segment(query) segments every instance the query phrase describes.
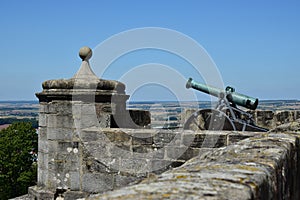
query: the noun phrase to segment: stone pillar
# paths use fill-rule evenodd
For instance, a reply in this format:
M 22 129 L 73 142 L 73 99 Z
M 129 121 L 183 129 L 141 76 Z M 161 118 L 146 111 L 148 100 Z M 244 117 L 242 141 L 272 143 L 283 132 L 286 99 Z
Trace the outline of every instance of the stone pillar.
M 81 138 L 81 130 L 86 128 L 95 126 L 101 128 L 112 127 L 119 123 L 113 120 L 113 116 L 123 116 L 126 110 L 126 101 L 129 96 L 125 94 L 125 85 L 117 81 L 99 79 L 92 71 L 89 64 L 89 60 L 92 55 L 91 49 L 87 47 L 80 48 L 79 54 L 82 59 L 82 63 L 80 69 L 71 79 L 51 80 L 46 81 L 42 84 L 43 88 L 42 92 L 36 94 L 40 102 L 39 123 L 39 138 L 38 161 L 38 181 L 37 186 L 29 189 L 29 194 L 36 199 L 52 199 L 61 192 L 66 190 L 71 191 L 78 191 L 79 197 L 83 195 L 81 182 L 82 174 L 82 163 L 84 148 L 83 142 Z

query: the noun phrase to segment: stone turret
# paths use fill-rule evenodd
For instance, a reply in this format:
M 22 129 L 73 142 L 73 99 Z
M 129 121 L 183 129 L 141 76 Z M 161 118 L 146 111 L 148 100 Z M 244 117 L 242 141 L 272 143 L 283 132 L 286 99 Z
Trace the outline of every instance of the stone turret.
M 79 55 L 82 60 L 81 66 L 77 73 L 70 79 L 50 80 L 46 81 L 42 84 L 43 88 L 42 92 L 36 94 L 40 102 L 39 123 L 39 138 L 38 161 L 38 181 L 37 186 L 29 189 L 29 194 L 36 199 L 52 199 L 58 196 L 60 192 L 65 190 L 78 191 L 78 197 L 83 195 L 81 182 L 84 176 L 82 169 L 83 156 L 84 150 L 83 146 L 84 141 L 81 134 L 83 129 L 90 127 L 107 128 L 124 126 L 128 123 L 123 120 L 127 117 L 126 106 L 126 101 L 129 96 L 125 94 L 125 86 L 123 83 L 116 81 L 99 79 L 90 68 L 89 60 L 92 55 L 92 50 L 88 47 L 81 47 Z
M 70 112 L 77 115 L 93 115 L 88 118 L 89 124 L 77 124 L 80 128 L 85 127 L 90 127 L 91 125 L 103 127 L 115 127 L 118 125 L 113 122 L 112 115 L 116 117 L 125 113 L 126 109 L 126 101 L 129 96 L 125 94 L 125 86 L 123 83 L 116 81 L 99 79 L 90 68 L 89 61 L 92 55 L 92 50 L 88 47 L 82 47 L 80 50 L 79 55 L 82 60 L 81 66 L 77 73 L 70 79 L 49 80 L 42 83 L 43 91 L 36 94 L 40 102 L 42 112 L 44 107 L 48 107 L 54 104 L 58 107 L 70 108 Z M 78 108 L 84 105 L 86 107 L 83 111 Z M 65 105 L 57 105 L 58 102 Z M 69 107 L 65 107 L 67 103 Z M 94 120 L 98 117 L 98 121 Z M 97 117 L 94 115 L 97 114 Z

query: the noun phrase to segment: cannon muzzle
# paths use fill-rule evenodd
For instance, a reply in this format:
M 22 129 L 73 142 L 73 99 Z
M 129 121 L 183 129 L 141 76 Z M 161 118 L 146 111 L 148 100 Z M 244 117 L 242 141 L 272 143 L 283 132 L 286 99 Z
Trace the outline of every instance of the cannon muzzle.
M 258 99 L 256 98 L 250 97 L 246 95 L 235 92 L 235 89 L 231 87 L 230 86 L 226 87 L 225 91 L 221 89 L 203 84 L 195 82 L 192 78 L 189 78 L 186 84 L 186 88 L 192 88 L 205 93 L 222 99 L 225 98 L 230 102 L 237 105 L 253 110 L 257 108 L 258 103 Z

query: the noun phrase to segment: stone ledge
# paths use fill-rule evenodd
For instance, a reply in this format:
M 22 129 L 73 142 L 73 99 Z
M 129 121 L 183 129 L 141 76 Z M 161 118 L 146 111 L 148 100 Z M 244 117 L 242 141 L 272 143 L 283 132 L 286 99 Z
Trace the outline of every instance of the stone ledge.
M 88 89 L 107 90 L 114 90 L 119 92 L 124 93 L 125 87 L 126 86 L 122 83 L 117 81 L 111 80 L 105 80 L 101 79 L 95 80 L 80 80 L 82 79 L 70 78 L 72 79 L 68 79 L 50 80 L 44 81 L 42 85 L 43 89 L 64 89 L 68 90 L 79 89 Z
M 259 137 L 252 137 L 222 148 L 216 149 L 194 158 L 188 161 L 182 166 L 145 180 L 139 184 L 99 195 L 92 196 L 88 199 L 166 199 L 236 199 L 299 199 L 299 183 L 296 181 L 300 179 L 299 172 L 299 141 L 298 137 L 286 134 L 265 133 Z

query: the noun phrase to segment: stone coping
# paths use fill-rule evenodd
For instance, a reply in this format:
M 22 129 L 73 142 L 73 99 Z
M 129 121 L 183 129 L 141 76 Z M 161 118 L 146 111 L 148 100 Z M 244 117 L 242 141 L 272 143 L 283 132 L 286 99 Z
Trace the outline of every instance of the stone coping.
M 84 89 L 105 90 L 112 90 L 116 91 L 120 93 L 124 93 L 125 89 L 125 85 L 122 83 L 118 81 L 112 80 L 103 80 L 105 79 L 92 80 L 88 81 L 84 79 L 83 80 L 74 78 L 70 78 L 72 79 L 67 79 L 49 80 L 42 82 L 42 86 L 44 90 L 55 89 L 65 89 L 69 90 L 76 89 Z
M 299 199 L 299 155 L 299 140 L 298 135 L 294 135 L 277 133 L 265 133 L 258 136 L 248 138 L 223 148 L 219 148 L 196 157 L 188 161 L 182 166 L 166 172 L 158 176 L 154 175 L 143 181 L 139 184 L 100 194 L 88 197 L 89 200 L 104 199 Z

